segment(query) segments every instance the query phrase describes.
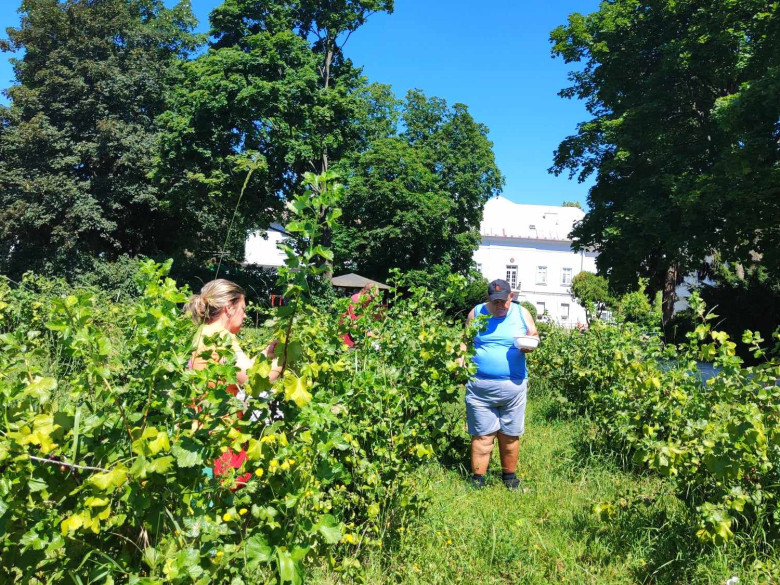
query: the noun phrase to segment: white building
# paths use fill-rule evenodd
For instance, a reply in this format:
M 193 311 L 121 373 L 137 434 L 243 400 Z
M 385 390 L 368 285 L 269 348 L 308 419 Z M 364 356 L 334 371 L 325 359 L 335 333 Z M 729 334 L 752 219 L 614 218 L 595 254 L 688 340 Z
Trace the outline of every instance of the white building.
M 586 321 L 584 309 L 571 298 L 571 279 L 582 270 L 596 273 L 595 252 L 573 252 L 568 235 L 576 222 L 586 215 L 580 208 L 518 204 L 503 197 L 497 197 L 486 202 L 481 229 L 481 243 L 474 255 L 477 268 L 489 281 L 500 278 L 506 280 L 515 292 L 515 300 L 531 302 L 536 308 L 540 318 L 546 312 L 548 318 L 570 328 Z
M 255 265 L 264 268 L 277 268 L 284 265 L 286 254 L 276 246 L 286 237 L 283 227 L 279 224 L 273 223 L 268 229 L 264 236 L 257 232 L 250 234 L 245 244 L 245 264 L 250 265 Z

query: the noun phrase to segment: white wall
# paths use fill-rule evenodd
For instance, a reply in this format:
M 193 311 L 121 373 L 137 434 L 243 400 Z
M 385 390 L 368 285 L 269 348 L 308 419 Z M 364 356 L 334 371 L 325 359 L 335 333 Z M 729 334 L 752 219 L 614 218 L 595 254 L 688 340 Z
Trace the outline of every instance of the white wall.
M 572 252 L 569 241 L 551 241 L 483 236 L 481 245 L 474 255 L 474 260 L 480 267 L 481 273 L 490 281 L 498 278 L 507 279 L 507 265 L 518 265 L 518 289 L 515 293 L 515 298 L 521 301 L 526 300 L 540 308 L 542 303 L 550 318 L 563 325 L 571 327 L 586 322 L 584 309 L 572 300 L 569 285 L 561 284 L 563 268 L 571 268 L 572 278 L 582 270 L 596 272 L 595 253 L 583 252 Z M 539 266 L 547 266 L 547 283 L 543 284 L 537 281 L 537 270 Z M 568 305 L 568 319 L 565 314 L 565 308 L 561 305 Z
M 272 224 L 268 231 L 262 236 L 259 232 L 255 232 L 249 235 L 245 244 L 245 258 L 244 263 L 248 265 L 255 265 L 267 268 L 271 268 L 283 266 L 286 256 L 282 251 L 277 248 L 277 244 L 285 238 L 285 235 L 277 231 L 283 229 L 277 224 Z

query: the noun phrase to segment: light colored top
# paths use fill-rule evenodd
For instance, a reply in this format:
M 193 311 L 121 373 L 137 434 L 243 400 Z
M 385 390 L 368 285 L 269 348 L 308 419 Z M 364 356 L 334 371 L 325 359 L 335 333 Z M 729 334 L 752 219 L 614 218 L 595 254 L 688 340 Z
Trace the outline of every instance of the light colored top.
M 527 376 L 525 355 L 514 344 L 514 337 L 528 334 L 528 328 L 520 307 L 513 302 L 506 315 L 500 318 L 492 315 L 484 304 L 477 305 L 474 310 L 475 317 L 482 315 L 488 315 L 487 327 L 475 337 L 475 354 L 473 359 L 477 369 L 476 377 L 484 379 L 509 380 L 522 382 Z
M 235 336 L 223 328 L 221 324 L 216 323 L 201 325 L 196 335 L 197 348 L 190 361 L 190 368 L 197 370 L 204 369 L 207 365 L 207 361 L 200 355 L 209 349 L 204 342 L 205 338 L 219 334 L 228 339 L 236 360 L 236 366 L 241 370 L 249 370 L 255 362 L 254 358 L 249 358 L 242 350 Z M 217 357 L 215 352 L 213 359 Z

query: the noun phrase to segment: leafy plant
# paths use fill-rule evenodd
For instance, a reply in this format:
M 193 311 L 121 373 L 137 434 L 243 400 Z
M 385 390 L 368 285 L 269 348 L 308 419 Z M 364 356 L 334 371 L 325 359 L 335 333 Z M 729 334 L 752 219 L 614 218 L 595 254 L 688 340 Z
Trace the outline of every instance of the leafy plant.
M 403 297 L 394 289 L 385 318 L 377 306 L 366 307 L 350 325 L 344 323 L 345 299 L 335 311 L 323 312 L 310 304 L 311 282 L 321 273 L 330 254 L 316 239 L 336 219 L 339 188 L 332 175 L 308 176 L 309 190 L 290 204 L 290 232 L 300 236 L 301 254 L 288 250 L 288 265 L 279 278 L 289 304 L 277 309 L 270 325 L 281 341 L 276 350 L 286 370 L 283 378 L 271 386 L 267 377 L 270 363 L 260 357 L 249 373 L 249 407 L 227 391 L 237 378 L 232 350 L 214 341 L 220 360 L 199 371 L 186 369 L 192 350 L 192 326 L 179 310 L 188 293 L 167 276 L 172 265 L 143 262 L 139 273 L 140 298 L 116 304 L 92 289 L 67 289 L 62 296 L 8 283 L 0 283 L 0 580 L 11 582 L 250 583 L 301 583 L 311 564 L 326 563 L 344 575 L 360 575 L 360 550 L 378 546 L 426 504 L 425 492 L 413 473 L 421 463 L 464 445 L 459 390 L 469 372 L 456 366 L 463 327 L 454 325 L 434 305 L 430 292 L 419 288 Z M 340 337 L 351 325 L 357 349 L 347 352 Z M 246 349 L 258 346 L 266 332 L 250 332 L 244 341 Z M 19 318 L 29 299 L 36 303 L 33 320 Z M 42 291 L 52 289 L 45 279 L 36 279 Z M 376 337 L 366 342 L 369 328 Z
M 614 327 L 596 322 L 585 334 L 557 331 L 549 336 L 534 357 L 536 370 L 548 378 L 569 410 L 587 413 L 598 427 L 597 444 L 604 449 L 626 455 L 633 464 L 667 476 L 675 483 L 678 496 L 699 514 L 698 536 L 704 541 L 721 544 L 731 539 L 735 531 L 757 528 L 753 533 L 766 542 L 777 534 L 779 514 L 774 487 L 778 480 L 777 460 L 780 455 L 780 363 L 767 357 L 761 336 L 747 330 L 742 340 L 762 362 L 746 368 L 735 352 L 736 345 L 726 333 L 712 329 L 711 322 L 717 317 L 707 310 L 696 293 L 689 299 L 698 322 L 684 345 L 663 345 L 659 333 L 648 333 L 633 322 Z M 697 368 L 697 362 L 713 364 L 716 373 L 704 381 Z

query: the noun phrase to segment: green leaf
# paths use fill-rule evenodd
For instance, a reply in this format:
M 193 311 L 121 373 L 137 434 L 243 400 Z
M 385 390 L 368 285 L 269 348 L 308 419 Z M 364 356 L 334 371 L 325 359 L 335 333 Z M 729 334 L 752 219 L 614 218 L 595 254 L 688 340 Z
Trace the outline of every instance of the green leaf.
M 24 395 L 29 395 L 37 400 L 42 404 L 46 403 L 50 398 L 52 392 L 56 389 L 57 385 L 56 379 L 49 377 L 44 377 L 36 380 L 27 386 L 24 391 Z
M 170 445 L 168 436 L 166 431 L 162 431 L 157 434 L 157 436 L 146 444 L 150 455 L 155 455 L 161 451 L 166 450 L 164 451 L 170 450 Z
M 272 557 L 272 550 L 263 536 L 259 534 L 256 534 L 245 540 L 243 549 L 245 556 L 245 569 L 249 571 L 253 571 L 257 569 L 261 563 L 269 563 Z
M 285 399 L 294 401 L 297 406 L 301 408 L 307 404 L 312 400 L 312 396 L 306 389 L 306 380 L 303 378 L 299 378 L 293 374 L 289 374 L 284 381 L 284 389 Z
M 147 472 L 159 473 L 163 473 L 167 472 L 170 468 L 174 461 L 174 457 L 170 456 L 163 456 L 165 457 L 160 457 L 150 462 L 147 467 Z
M 280 579 L 281 583 L 293 583 L 293 585 L 300 585 L 302 582 L 302 566 L 300 562 L 296 562 L 290 552 L 277 548 L 277 559 Z
M 45 490 L 49 485 L 43 480 L 38 478 L 31 478 L 28 482 L 28 487 L 29 491 L 33 493 Z
M 182 444 L 178 443 L 172 447 L 171 452 L 176 459 L 178 467 L 183 468 L 195 467 L 203 464 L 203 459 L 199 451 L 186 449 Z
M 253 461 L 260 460 L 263 456 L 263 444 L 258 440 L 253 438 L 249 440 L 248 445 L 246 451 L 248 460 Z
M 323 537 L 326 543 L 331 544 L 336 544 L 340 541 L 342 534 L 341 525 L 333 515 L 329 514 L 324 514 L 314 527 Z
M 96 473 L 89 478 L 89 482 L 93 484 L 98 490 L 109 492 L 122 485 L 127 479 L 127 473 L 125 469 L 121 468 L 117 468 L 113 470 L 105 473 Z

